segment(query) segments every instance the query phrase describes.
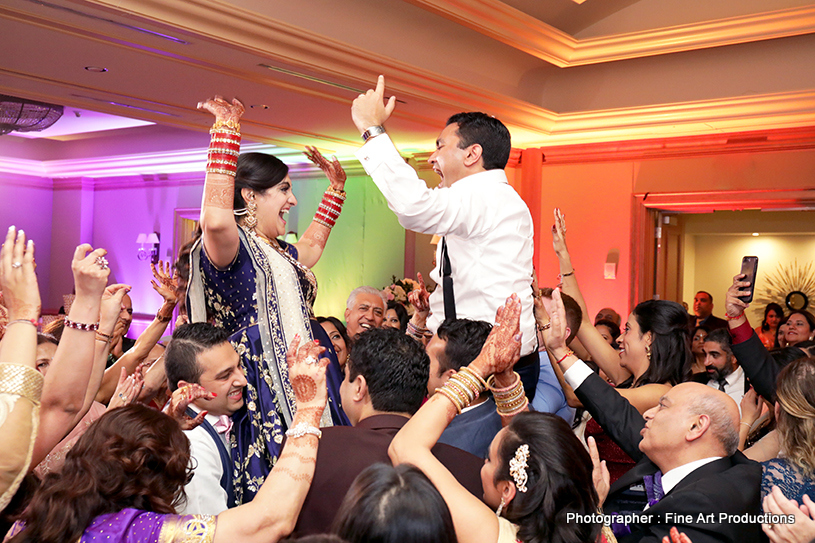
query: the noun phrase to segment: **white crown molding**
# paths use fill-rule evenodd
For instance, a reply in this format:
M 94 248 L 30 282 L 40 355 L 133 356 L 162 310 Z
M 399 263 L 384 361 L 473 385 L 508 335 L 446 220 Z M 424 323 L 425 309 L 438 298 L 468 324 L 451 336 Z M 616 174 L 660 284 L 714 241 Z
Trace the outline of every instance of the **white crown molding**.
M 562 68 L 636 58 L 793 36 L 815 32 L 815 6 L 805 6 L 770 12 L 624 34 L 579 40 L 499 0 L 405 0 L 411 3 Z

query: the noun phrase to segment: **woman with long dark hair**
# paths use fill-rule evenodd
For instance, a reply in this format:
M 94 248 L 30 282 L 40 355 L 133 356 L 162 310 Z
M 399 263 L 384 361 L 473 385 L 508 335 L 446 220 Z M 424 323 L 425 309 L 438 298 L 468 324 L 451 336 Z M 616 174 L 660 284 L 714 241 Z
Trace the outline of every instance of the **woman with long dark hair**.
M 138 403 L 109 411 L 94 423 L 67 454 L 62 471 L 47 474 L 13 532 L 9 543 L 51 543 L 105 541 L 111 543 L 135 541 L 150 543 L 274 542 L 291 533 L 309 487 L 315 464 L 319 438 L 318 424 L 326 402 L 325 370 L 328 359 L 317 360 L 322 348 L 312 342 L 288 352 L 292 381 L 303 385 L 295 387 L 297 414 L 282 455 L 252 502 L 226 511 L 218 515 L 176 515 L 176 508 L 184 498 L 184 486 L 191 476 L 189 442 L 175 419 Z
M 291 425 L 295 413 L 292 387 L 287 374 L 285 357 L 286 349 L 296 335 L 307 341 L 316 339 L 328 349 L 327 356 L 333 361 L 328 371 L 329 406 L 320 425 L 349 424 L 340 406 L 339 389 L 342 375 L 329 339 L 314 318 L 313 305 L 317 289 L 316 278 L 310 269 L 319 259 L 345 199 L 344 185 L 346 176 L 337 160 L 329 162 L 313 148 L 306 155 L 327 174 L 330 184 L 312 222 L 296 244 L 288 244 L 282 239 L 287 233 L 287 212 L 297 204 L 287 166 L 275 156 L 258 153 L 240 153 L 240 120 L 245 108 L 236 99 L 231 103 L 217 97 L 198 105 L 215 116 L 200 219 L 203 240 L 192 249 L 187 308 L 191 323 L 211 320 L 225 329 L 239 354 L 249 383 L 245 407 L 234 415 L 232 454 L 236 467 L 234 485 L 236 503 L 250 502 L 279 455 L 284 433 Z
M 523 388 L 517 375 L 511 369 L 520 352 L 519 316 L 520 303 L 515 295 L 506 305 L 499 309 L 496 323 L 477 358 L 439 389 L 406 424 L 392 441 L 389 452 L 394 464 L 412 464 L 422 470 L 438 489 L 451 512 L 459 543 L 499 543 L 519 541 L 523 543 L 594 543 L 600 535 L 600 523 L 569 522 L 570 514 L 591 515 L 597 512 L 599 500 L 592 479 L 592 459 L 563 419 L 550 413 L 524 412 Z M 498 411 L 509 424 L 494 437 L 481 474 L 484 495 L 482 501 L 471 495 L 433 455 L 431 449 L 447 425 L 484 383 L 484 377 L 497 399 Z
M 615 385 L 615 390 L 629 401 L 641 414 L 657 405 L 661 398 L 672 386 L 689 379 L 693 358 L 690 346 L 687 312 L 679 303 L 661 300 L 649 300 L 639 303 L 630 314 L 618 339 L 619 351 L 611 347 L 589 321 L 587 308 L 578 284 L 565 239 L 566 229 L 565 218 L 557 208 L 554 213 L 555 223 L 552 229 L 553 246 L 559 261 L 562 280 L 562 290 L 578 302 L 583 312 L 583 320 L 577 336 L 591 358 Z M 595 437 L 601 458 L 607 461 L 613 482 L 634 465 L 633 459 L 608 437 L 594 418 L 586 424 L 585 435 Z
M 763 321 L 755 330 L 759 338 L 768 350 L 778 347 L 777 338 L 778 327 L 781 321 L 785 317 L 783 308 L 778 303 L 770 302 L 765 308 Z

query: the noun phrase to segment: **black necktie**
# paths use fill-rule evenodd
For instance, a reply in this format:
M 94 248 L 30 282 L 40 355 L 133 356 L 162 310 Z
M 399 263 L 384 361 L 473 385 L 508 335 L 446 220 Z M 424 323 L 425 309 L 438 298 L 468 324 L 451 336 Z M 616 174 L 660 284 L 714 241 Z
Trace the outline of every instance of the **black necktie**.
M 725 392 L 725 386 L 727 382 L 725 378 L 720 378 L 717 380 L 718 384 L 718 390 Z
M 452 273 L 451 266 L 447 250 L 446 237 L 442 237 L 442 269 L 443 275 L 442 280 L 444 309 L 445 315 L 445 320 L 452 320 L 456 319 L 456 313 Z

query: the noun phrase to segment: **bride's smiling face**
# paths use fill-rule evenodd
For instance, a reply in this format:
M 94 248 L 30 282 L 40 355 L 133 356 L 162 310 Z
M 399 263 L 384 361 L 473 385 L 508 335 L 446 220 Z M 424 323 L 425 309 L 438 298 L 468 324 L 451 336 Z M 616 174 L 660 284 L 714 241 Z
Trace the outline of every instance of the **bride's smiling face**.
M 288 175 L 277 184 L 262 192 L 251 191 L 249 198 L 253 198 L 257 208 L 256 213 L 258 223 L 256 229 L 263 235 L 270 239 L 282 237 L 287 233 L 287 223 L 286 219 L 288 211 L 297 204 L 297 200 L 292 191 L 292 184 Z

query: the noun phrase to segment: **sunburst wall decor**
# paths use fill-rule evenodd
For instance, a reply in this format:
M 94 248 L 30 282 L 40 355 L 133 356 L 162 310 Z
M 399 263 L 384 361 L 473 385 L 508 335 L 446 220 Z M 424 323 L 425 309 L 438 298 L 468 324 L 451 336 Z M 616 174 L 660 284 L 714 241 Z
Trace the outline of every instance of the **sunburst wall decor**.
M 762 285 L 756 291 L 755 304 L 766 304 L 773 302 L 786 306 L 788 310 L 811 308 L 815 302 L 815 262 L 810 261 L 799 265 L 796 258 L 792 263 L 785 265 L 780 265 L 775 272 L 767 273 L 761 281 Z M 808 302 L 805 307 L 799 307 L 803 301 Z

